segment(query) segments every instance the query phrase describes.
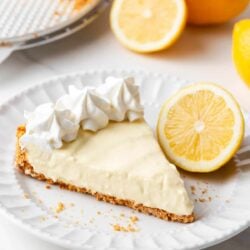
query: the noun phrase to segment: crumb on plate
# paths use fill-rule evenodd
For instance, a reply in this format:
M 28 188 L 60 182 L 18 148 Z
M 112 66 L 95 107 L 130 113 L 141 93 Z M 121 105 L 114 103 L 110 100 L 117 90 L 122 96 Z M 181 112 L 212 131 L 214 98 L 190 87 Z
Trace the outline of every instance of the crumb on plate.
M 136 216 L 131 216 L 130 219 L 131 222 L 135 224 L 138 220 L 139 222 L 139 218 Z
M 206 199 L 202 198 L 199 198 L 199 202 L 204 203 L 202 202 L 206 202 Z
M 61 212 L 65 209 L 65 205 L 61 202 L 60 201 L 57 205 L 56 210 L 55 209 L 56 213 L 60 213 Z
M 195 186 L 191 185 L 190 187 L 191 189 L 191 193 L 194 194 L 195 194 L 196 189 Z
M 119 232 L 135 232 L 139 231 L 139 230 L 135 228 L 130 224 L 127 225 L 129 226 L 122 226 L 118 224 L 113 224 L 115 225 L 111 225 L 113 226 L 113 230 Z
M 207 193 L 208 190 L 207 189 L 203 189 L 202 191 L 202 195 L 203 194 Z
M 29 199 L 30 197 L 28 193 L 24 193 L 23 197 L 26 199 Z

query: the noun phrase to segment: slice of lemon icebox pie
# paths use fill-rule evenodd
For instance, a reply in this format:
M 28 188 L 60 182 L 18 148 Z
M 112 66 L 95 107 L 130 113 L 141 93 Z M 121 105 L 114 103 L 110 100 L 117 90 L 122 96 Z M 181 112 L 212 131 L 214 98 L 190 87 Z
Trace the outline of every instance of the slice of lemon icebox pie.
M 138 211 L 152 215 L 162 219 L 186 223 L 194 221 L 193 205 L 188 195 L 183 182 L 175 166 L 168 161 L 155 138 L 151 129 L 144 120 L 143 108 L 140 102 L 139 88 L 132 78 L 122 78 L 108 77 L 103 85 L 96 87 L 87 87 L 81 90 L 70 85 L 68 93 L 57 100 L 55 104 L 49 103 L 38 106 L 32 113 L 25 112 L 26 125 L 17 127 L 16 163 L 19 170 L 25 174 L 37 179 L 59 185 L 69 190 L 90 194 L 101 200 L 114 204 L 127 206 Z

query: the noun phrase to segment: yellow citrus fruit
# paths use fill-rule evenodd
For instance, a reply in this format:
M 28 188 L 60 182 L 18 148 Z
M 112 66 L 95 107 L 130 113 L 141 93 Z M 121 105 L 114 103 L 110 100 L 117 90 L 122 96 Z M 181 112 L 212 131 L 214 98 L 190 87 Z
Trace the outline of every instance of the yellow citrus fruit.
M 167 157 L 178 166 L 188 171 L 195 172 L 210 172 L 216 170 L 222 166 L 234 156 L 242 141 L 244 133 L 244 120 L 238 104 L 231 94 L 221 87 L 211 83 L 199 83 L 183 88 L 172 97 L 166 101 L 161 110 L 159 117 L 157 128 L 157 133 L 159 142 Z
M 180 35 L 186 23 L 186 6 L 184 0 L 115 0 L 113 3 L 110 16 L 111 27 L 118 40 L 126 47 L 134 51 L 144 53 L 158 51 L 169 47 Z
M 248 85 L 250 88 L 250 19 L 248 20 L 243 20 L 237 23 L 236 24 L 234 28 L 233 37 L 233 57 L 235 64 L 236 67 L 239 73 L 242 78 Z
M 204 25 L 213 24 L 223 23 L 235 17 L 241 13 L 247 6 L 249 4 L 249 0 L 186 0 L 187 7 L 188 11 L 188 22 L 192 24 L 200 25 Z

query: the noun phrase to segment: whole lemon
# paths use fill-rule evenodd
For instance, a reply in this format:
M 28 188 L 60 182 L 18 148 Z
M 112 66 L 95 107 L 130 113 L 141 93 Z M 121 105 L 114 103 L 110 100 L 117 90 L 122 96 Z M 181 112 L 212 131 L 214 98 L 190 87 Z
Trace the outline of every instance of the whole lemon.
M 201 25 L 216 24 L 223 23 L 235 17 L 241 13 L 247 6 L 249 4 L 250 0 L 186 0 L 186 2 L 188 10 L 188 22 L 192 24 Z
M 250 88 L 250 19 L 246 20 L 243 20 L 235 24 L 234 30 L 233 33 L 233 46 L 232 50 L 233 54 L 233 58 L 235 63 L 236 68 L 239 73 L 241 77 L 248 85 Z

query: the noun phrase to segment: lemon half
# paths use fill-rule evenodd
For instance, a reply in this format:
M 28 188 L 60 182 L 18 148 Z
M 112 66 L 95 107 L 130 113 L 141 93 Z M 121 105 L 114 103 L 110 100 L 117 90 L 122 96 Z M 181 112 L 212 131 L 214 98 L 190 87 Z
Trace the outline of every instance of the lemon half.
M 198 83 L 184 88 L 168 100 L 166 101 L 161 110 L 157 127 L 158 140 L 167 157 L 179 167 L 192 172 L 211 172 L 221 167 L 233 157 L 240 145 L 242 141 L 244 133 L 244 120 L 239 105 L 230 93 L 218 85 L 210 83 Z
M 126 47 L 134 51 L 144 53 L 158 51 L 168 47 L 179 37 L 186 23 L 186 6 L 184 0 L 115 0 L 112 6 L 110 17 L 111 28 L 119 41 Z
M 250 88 L 250 19 L 245 19 L 247 20 L 242 20 L 235 25 L 233 35 L 233 47 L 232 49 L 233 53 L 233 57 L 236 68 L 241 77 Z

